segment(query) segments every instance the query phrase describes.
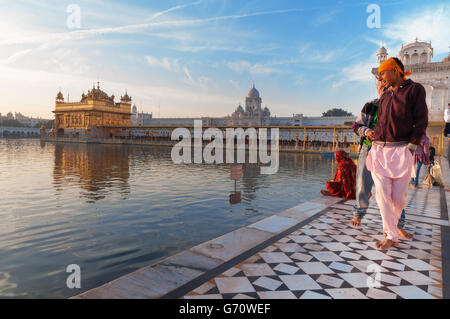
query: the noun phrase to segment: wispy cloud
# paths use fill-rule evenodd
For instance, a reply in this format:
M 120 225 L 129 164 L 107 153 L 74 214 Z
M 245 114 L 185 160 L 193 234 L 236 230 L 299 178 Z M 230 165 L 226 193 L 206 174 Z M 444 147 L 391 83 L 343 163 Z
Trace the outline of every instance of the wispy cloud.
M 28 49 L 22 50 L 15 53 L 11 55 L 7 58 L 3 60 L 0 60 L 0 64 L 10 64 L 14 62 L 21 57 L 22 57 L 33 51 L 34 50 L 30 48 Z
M 432 41 L 433 48 L 435 53 L 447 53 L 449 48 L 450 30 L 450 4 L 439 4 L 439 5 L 427 7 L 425 9 L 417 10 L 403 14 L 400 14 L 397 19 L 393 22 L 385 25 L 382 31 L 383 36 L 390 40 L 399 41 L 403 43 L 410 43 L 417 37 L 422 41 Z
M 149 17 L 148 20 L 155 20 L 155 19 L 168 13 L 173 11 L 183 9 L 192 6 L 197 5 L 201 3 L 201 1 L 197 1 L 197 2 L 190 3 L 188 4 L 175 6 L 166 10 L 161 11 L 154 14 Z
M 157 58 L 152 56 L 146 55 L 145 58 L 148 64 L 153 67 L 163 68 L 167 70 L 179 71 L 178 63 L 178 60 L 174 59 L 171 59 L 167 57 Z
M 269 74 L 280 73 L 283 71 L 282 70 L 272 67 L 266 64 L 259 63 L 255 63 L 253 64 L 247 61 L 243 60 L 239 61 L 235 61 L 229 62 L 227 64 L 228 68 L 236 72 L 240 73 L 244 72 L 248 72 L 254 75 L 261 74 Z

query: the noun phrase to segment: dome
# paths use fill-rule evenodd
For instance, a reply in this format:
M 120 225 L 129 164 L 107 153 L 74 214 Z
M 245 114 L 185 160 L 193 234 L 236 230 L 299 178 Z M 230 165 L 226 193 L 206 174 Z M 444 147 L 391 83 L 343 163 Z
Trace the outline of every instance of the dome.
M 443 62 L 449 62 L 450 60 L 450 54 L 441 61 Z
M 382 48 L 381 46 L 378 52 L 378 54 L 387 54 L 387 50 L 386 49 L 383 45 Z
M 244 111 L 243 107 L 240 105 L 236 108 L 236 112 L 243 113 Z
M 260 96 L 259 92 L 255 87 L 255 85 L 253 85 L 253 87 L 248 93 L 248 97 L 251 98 L 259 98 Z

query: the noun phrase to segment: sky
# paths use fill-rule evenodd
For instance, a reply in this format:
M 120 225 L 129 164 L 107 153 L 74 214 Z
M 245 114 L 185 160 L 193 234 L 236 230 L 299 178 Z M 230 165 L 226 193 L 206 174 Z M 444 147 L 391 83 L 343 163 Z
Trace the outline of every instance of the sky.
M 376 54 L 381 45 L 385 46 L 390 56 L 396 56 L 402 44 L 412 43 L 417 36 L 420 41 L 431 42 L 434 50 L 433 62 L 440 61 L 449 54 L 450 36 L 450 4 L 446 1 L 349 1 L 254 0 L 122 1 L 0 0 L 0 113 L 17 112 L 33 117 L 52 118 L 56 94 L 59 90 L 71 101 L 77 101 L 99 80 L 102 91 L 119 97 L 127 91 L 140 111 L 152 113 L 154 117 L 193 117 L 230 115 L 239 104 L 245 105 L 245 97 L 254 83 L 261 95 L 263 106 L 268 106 L 273 116 L 290 116 L 301 113 L 307 116 L 319 116 L 328 109 L 339 107 L 356 114 L 366 102 L 376 97 L 375 80 L 369 71 L 378 64 Z

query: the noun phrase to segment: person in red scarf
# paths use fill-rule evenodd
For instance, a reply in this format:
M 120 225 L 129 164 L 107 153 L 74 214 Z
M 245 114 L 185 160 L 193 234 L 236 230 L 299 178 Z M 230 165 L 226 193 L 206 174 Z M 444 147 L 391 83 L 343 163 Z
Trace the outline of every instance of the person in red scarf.
M 340 150 L 340 151 L 335 152 L 335 158 L 338 164 L 338 166 L 333 180 L 327 181 L 326 186 L 328 191 L 321 190 L 322 195 L 329 195 L 333 196 L 342 197 L 348 200 L 356 198 L 356 166 L 345 151 Z

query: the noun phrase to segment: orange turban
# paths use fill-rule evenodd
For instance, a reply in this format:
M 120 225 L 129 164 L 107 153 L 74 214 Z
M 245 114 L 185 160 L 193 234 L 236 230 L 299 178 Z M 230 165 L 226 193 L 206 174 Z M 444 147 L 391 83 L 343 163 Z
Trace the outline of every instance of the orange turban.
M 403 72 L 400 67 L 392 57 L 381 63 L 378 69 L 378 74 L 383 71 L 397 69 L 398 72 L 402 75 L 403 75 L 403 79 L 406 80 L 406 75 L 410 76 L 409 75 L 412 73 L 409 71 Z

